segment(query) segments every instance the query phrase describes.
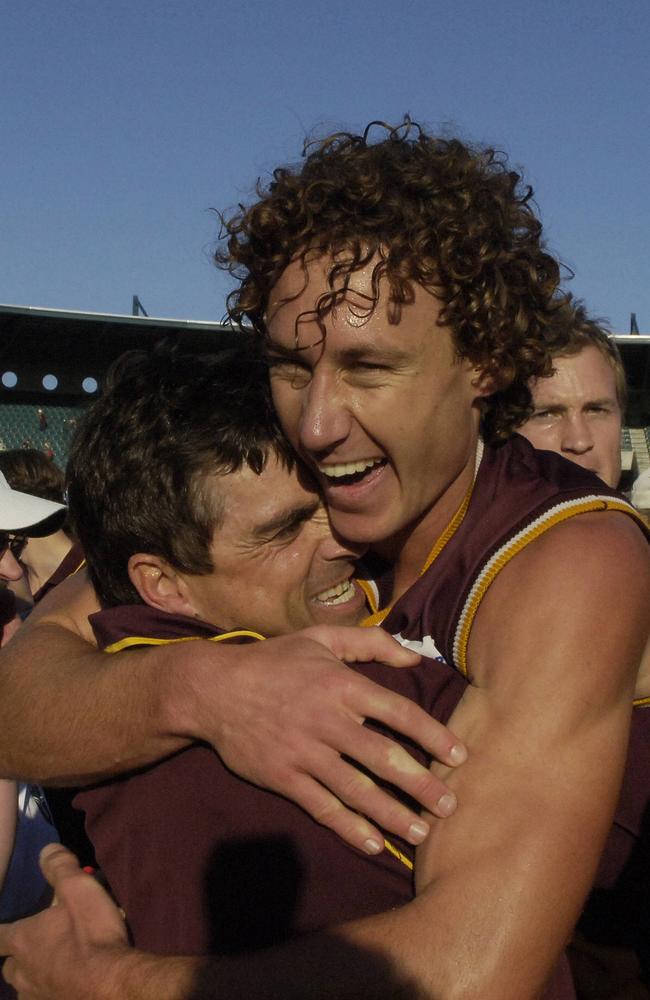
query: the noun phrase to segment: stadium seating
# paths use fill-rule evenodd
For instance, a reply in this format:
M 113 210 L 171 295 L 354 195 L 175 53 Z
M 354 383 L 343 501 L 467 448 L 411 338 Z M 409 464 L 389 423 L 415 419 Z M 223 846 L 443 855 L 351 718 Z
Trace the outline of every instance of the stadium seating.
M 34 448 L 51 455 L 61 468 L 65 467 L 70 443 L 81 407 L 54 404 L 22 403 L 0 403 L 0 450 L 19 448 Z

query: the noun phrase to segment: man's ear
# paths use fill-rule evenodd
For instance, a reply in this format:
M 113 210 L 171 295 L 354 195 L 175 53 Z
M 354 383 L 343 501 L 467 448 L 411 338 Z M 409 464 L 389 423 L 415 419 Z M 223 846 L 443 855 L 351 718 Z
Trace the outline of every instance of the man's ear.
M 473 367 L 472 387 L 476 390 L 477 398 L 482 398 L 491 395 L 496 392 L 502 387 L 494 376 L 487 373 L 479 367 Z
M 168 613 L 192 616 L 196 612 L 189 600 L 183 577 L 161 557 L 148 553 L 136 553 L 129 558 L 128 571 L 131 582 L 144 602 L 150 606 Z

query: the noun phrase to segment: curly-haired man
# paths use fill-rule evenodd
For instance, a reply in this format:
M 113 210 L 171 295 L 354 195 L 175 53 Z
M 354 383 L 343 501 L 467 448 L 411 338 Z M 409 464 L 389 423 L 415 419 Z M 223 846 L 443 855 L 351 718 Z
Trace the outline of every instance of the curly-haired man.
M 551 372 L 551 359 L 563 346 L 552 317 L 573 305 L 559 290 L 559 266 L 541 245 L 541 226 L 530 207 L 531 193 L 495 152 L 428 135 L 408 120 L 396 129 L 334 136 L 311 148 L 303 166 L 276 170 L 253 204 L 225 221 L 227 244 L 216 256 L 241 279 L 230 310 L 267 340 L 274 402 L 286 434 L 320 481 L 335 531 L 372 547 L 366 586 L 375 621 L 410 647 L 432 656 L 437 650 L 471 682 L 451 724 L 470 747 L 469 761 L 446 778 L 462 806 L 444 823 L 436 820 L 418 855 L 417 899 L 407 907 L 354 923 L 330 939 L 306 939 L 256 961 L 190 966 L 181 959 L 159 967 L 140 956 L 123 956 L 123 984 L 136 985 L 134 996 L 226 996 L 235 987 L 246 996 L 326 996 L 328 961 L 339 961 L 339 996 L 382 996 L 377 978 L 369 982 L 368 955 L 390 963 L 410 996 L 532 999 L 543 991 L 588 892 L 616 803 L 625 758 L 632 698 L 650 694 L 647 676 L 636 677 L 647 637 L 650 556 L 629 504 L 588 473 L 554 455 L 537 453 L 518 435 L 498 450 L 480 445 L 479 426 L 486 396 Z M 555 980 L 553 996 L 572 997 L 571 983 Z M 602 612 L 616 593 L 617 614 Z

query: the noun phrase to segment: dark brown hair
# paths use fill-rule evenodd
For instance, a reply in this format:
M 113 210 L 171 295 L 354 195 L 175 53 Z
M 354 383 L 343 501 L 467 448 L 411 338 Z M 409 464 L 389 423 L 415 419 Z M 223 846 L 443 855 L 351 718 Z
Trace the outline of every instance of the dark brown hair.
M 151 353 L 131 351 L 118 360 L 108 376 L 101 395 L 81 420 L 73 439 L 67 471 L 70 512 L 86 555 L 90 576 L 104 606 L 142 602 L 128 575 L 128 559 L 138 551 L 159 555 L 179 571 L 205 575 L 213 570 L 210 548 L 214 530 L 220 524 L 221 510 L 213 488 L 205 488 L 208 475 L 232 473 L 245 465 L 260 474 L 271 452 L 290 468 L 294 456 L 276 421 L 268 389 L 266 368 L 256 347 L 239 334 L 242 346 L 209 356 L 187 354 L 161 346 Z
M 391 301 L 396 310 L 411 297 L 413 281 L 432 290 L 442 303 L 440 322 L 451 328 L 457 354 L 481 368 L 501 386 L 551 372 L 550 359 L 556 346 L 549 320 L 567 297 L 559 292 L 560 265 L 544 248 L 541 225 L 532 208 L 532 188 L 522 184 L 520 175 L 508 168 L 505 156 L 493 149 L 471 146 L 457 139 L 432 136 L 407 117 L 396 127 L 373 121 L 361 135 L 338 133 L 307 146 L 301 166 L 276 168 L 268 187 L 258 183 L 256 201 L 222 220 L 221 244 L 214 254 L 216 262 L 240 280 L 239 288 L 229 296 L 229 312 L 237 322 L 247 322 L 264 335 L 264 316 L 271 290 L 290 261 L 315 255 L 336 255 L 329 272 L 330 293 L 322 297 L 315 308 L 321 317 L 343 293 L 353 273 L 377 256 L 372 277 L 376 294 L 382 276 L 390 282 Z M 379 130 L 379 141 L 370 141 L 374 129 Z

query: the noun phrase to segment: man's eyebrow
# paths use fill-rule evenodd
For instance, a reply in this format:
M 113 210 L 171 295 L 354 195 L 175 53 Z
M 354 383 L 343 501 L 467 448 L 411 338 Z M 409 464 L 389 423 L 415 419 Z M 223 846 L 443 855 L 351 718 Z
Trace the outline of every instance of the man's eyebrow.
M 282 511 L 255 527 L 253 534 L 256 538 L 263 538 L 274 535 L 280 531 L 298 527 L 313 516 L 320 506 L 320 500 L 316 499 L 309 503 Z
M 583 406 L 614 406 L 618 405 L 617 397 L 609 396 L 600 397 L 586 400 Z
M 399 348 L 379 346 L 371 342 L 358 345 L 352 345 L 346 348 L 341 351 L 341 357 L 344 362 L 349 364 L 361 361 L 381 361 L 393 363 L 398 363 L 410 357 L 407 352 Z
M 389 363 L 398 363 L 409 358 L 409 353 L 399 348 L 377 346 L 372 341 L 364 344 L 348 346 L 341 350 L 340 355 L 341 360 L 347 364 L 353 364 L 360 361 L 383 361 Z M 292 346 L 290 347 L 275 342 L 271 342 L 266 344 L 265 351 L 267 358 L 277 357 L 291 359 L 301 359 L 303 353 L 306 348 Z
M 304 350 L 296 346 L 289 347 L 273 342 L 267 342 L 264 349 L 265 355 L 267 359 L 280 357 L 283 358 L 293 359 L 301 357 Z

